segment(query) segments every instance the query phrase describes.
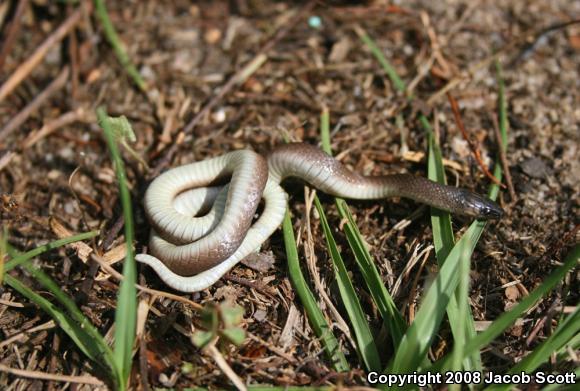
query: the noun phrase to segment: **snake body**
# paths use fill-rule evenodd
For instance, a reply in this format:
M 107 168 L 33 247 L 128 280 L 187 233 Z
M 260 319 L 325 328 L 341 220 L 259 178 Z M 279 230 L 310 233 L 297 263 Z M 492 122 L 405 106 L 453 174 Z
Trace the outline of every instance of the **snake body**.
M 165 283 L 175 289 L 186 292 L 199 291 L 212 285 L 236 264 L 260 246 L 281 224 L 287 205 L 287 195 L 279 185 L 286 177 L 298 177 L 320 190 L 331 195 L 355 199 L 379 199 L 397 196 L 408 198 L 456 214 L 485 219 L 501 217 L 503 210 L 492 201 L 468 190 L 439 184 L 424 178 L 407 174 L 398 174 L 383 176 L 362 176 L 349 170 L 338 161 L 315 147 L 302 143 L 293 143 L 280 146 L 273 150 L 267 159 L 249 150 L 233 151 L 222 156 L 171 169 L 155 179 L 146 191 L 144 202 L 145 212 L 152 226 L 150 241 L 150 254 L 139 254 L 135 259 L 152 267 Z M 265 202 L 264 209 L 258 219 L 251 223 L 262 198 Z M 231 177 L 227 185 L 216 186 Z

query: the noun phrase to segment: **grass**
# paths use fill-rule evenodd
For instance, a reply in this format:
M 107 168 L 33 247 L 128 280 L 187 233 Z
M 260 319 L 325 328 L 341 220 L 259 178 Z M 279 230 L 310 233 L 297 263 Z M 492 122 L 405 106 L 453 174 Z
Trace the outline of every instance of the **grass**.
M 511 310 L 498 317 L 484 332 L 476 333 L 469 301 L 469 289 L 471 257 L 487 223 L 483 221 L 474 221 L 456 242 L 449 213 L 432 208 L 430 213 L 434 245 L 439 271 L 434 281 L 423 295 L 419 309 L 412 324 L 408 328 L 384 284 L 344 199 L 336 199 L 335 204 L 344 222 L 344 233 L 362 277 L 390 335 L 395 352 L 385 366 L 384 373 L 407 373 L 431 371 L 477 371 L 482 374 L 481 351 L 503 333 L 564 279 L 565 275 L 577 265 L 580 258 L 580 244 L 571 251 L 563 265 L 554 270 L 540 285 Z M 338 285 L 341 303 L 345 309 L 357 342 L 357 353 L 361 364 L 368 370 L 377 370 L 377 352 L 388 348 L 380 346 L 362 309 L 333 234 L 321 202 L 315 196 L 315 203 Z M 288 213 L 283 227 L 291 279 L 305 308 L 313 329 L 323 341 L 335 369 L 340 368 L 336 364 L 336 338 L 329 336 L 329 330 L 299 267 L 298 253 Z M 561 319 L 559 325 L 552 335 L 519 363 L 510 369 L 510 373 L 533 372 L 557 352 L 566 361 L 568 348 L 576 349 L 580 348 L 580 309 Z M 418 121 L 426 132 L 428 143 L 428 176 L 432 180 L 445 184 L 445 175 L 440 148 L 426 116 L 421 114 Z M 507 102 L 500 64 L 496 63 L 499 124 L 504 152 L 508 145 Z M 439 334 L 445 316 L 451 328 L 453 344 L 447 355 L 433 362 L 426 355 Z M 405 94 L 406 86 L 369 36 L 360 32 L 361 39 L 375 56 L 398 91 Z M 323 149 L 330 155 L 330 120 L 328 110 L 324 109 L 320 118 Z M 495 201 L 499 192 L 499 186 L 491 183 L 488 196 Z M 502 172 L 498 157 L 492 174 L 501 182 Z M 488 387 L 491 389 L 510 389 L 511 385 Z M 407 94 L 407 100 L 413 100 L 412 95 Z M 458 383 L 452 389 L 461 389 Z M 415 388 L 412 384 L 406 388 Z
M 341 216 L 347 218 L 348 224 L 345 233 L 367 286 L 377 306 L 383 301 L 382 321 L 388 324 L 396 351 L 386 367 L 385 372 L 394 373 L 409 373 L 427 370 L 482 370 L 480 351 L 506 330 L 534 304 L 555 287 L 578 262 L 578 247 L 574 248 L 563 265 L 557 269 L 535 290 L 510 311 L 501 316 L 484 332 L 476 334 L 469 304 L 469 277 L 471 257 L 487 223 L 475 220 L 456 243 L 449 214 L 435 209 L 431 210 L 431 220 L 437 259 L 440 269 L 435 281 L 424 294 L 418 311 L 412 324 L 406 329 L 397 307 L 391 306 L 391 300 L 387 290 L 380 280 L 369 255 L 344 200 L 336 200 Z M 350 282 L 341 280 L 346 271 L 321 204 L 315 199 L 316 207 L 321 217 L 321 223 L 327 242 L 327 249 L 331 257 L 339 283 L 340 296 L 349 316 L 353 331 L 357 337 L 358 353 L 366 367 L 374 366 L 374 345 L 369 333 L 370 327 L 362 324 L 364 317 L 359 311 L 360 305 Z M 580 329 L 577 311 L 561 322 L 554 334 L 510 371 L 516 372 L 522 370 L 532 371 L 547 360 L 550 355 L 572 344 L 579 345 L 578 338 L 574 339 Z M 441 152 L 426 116 L 420 114 L 419 121 L 427 135 L 429 151 L 428 172 L 430 179 L 445 183 Z M 453 339 L 453 349 L 444 358 L 432 363 L 427 359 L 427 352 L 439 334 L 441 325 L 446 315 L 451 327 Z M 406 87 L 374 42 L 366 33 L 362 32 L 361 39 L 376 57 L 397 90 L 404 93 Z M 507 102 L 499 62 L 496 66 L 499 93 L 498 108 L 500 130 L 503 148 L 507 148 Z M 330 154 L 329 124 L 328 111 L 324 109 L 320 122 L 324 149 Z M 490 199 L 497 199 L 500 186 L 491 184 L 489 192 Z M 497 158 L 493 175 L 501 182 L 502 171 Z M 291 224 L 287 221 L 285 228 L 290 230 Z M 409 94 L 406 99 L 413 100 Z
M 327 355 L 334 370 L 339 372 L 348 371 L 350 368 L 346 359 L 340 348 L 339 344 L 317 303 L 308 285 L 300 268 L 298 251 L 289 212 L 287 211 L 283 221 L 283 234 L 287 257 L 289 276 L 297 294 L 305 309 L 311 326 L 323 345 Z
M 390 346 L 377 337 L 350 278 L 323 206 L 316 197 L 315 204 L 338 286 L 340 301 L 345 310 L 356 341 L 356 349 L 360 364 L 368 370 L 398 373 L 482 370 L 481 352 L 563 281 L 566 275 L 577 266 L 580 259 L 580 245 L 576 245 L 561 264 L 534 290 L 509 311 L 502 314 L 484 331 L 477 335 L 469 303 L 469 277 L 471 257 L 487 223 L 474 221 L 456 242 L 449 213 L 432 209 L 430 213 L 435 250 L 439 272 L 433 283 L 424 293 L 413 323 L 407 325 L 386 287 L 346 202 L 336 198 L 335 205 L 344 223 L 344 233 L 359 272 L 390 336 Z M 127 254 L 123 267 L 124 279 L 120 287 L 115 318 L 115 340 L 113 349 L 108 345 L 100 332 L 52 279 L 30 261 L 47 252 L 78 241 L 94 238 L 99 233 L 92 231 L 52 242 L 21 254 L 9 246 L 6 229 L 0 237 L 0 281 L 8 285 L 49 314 L 88 359 L 103 371 L 115 389 L 126 390 L 131 371 L 136 319 L 136 272 L 133 250 L 133 222 L 130 196 L 122 160 L 117 146 L 111 121 L 103 109 L 98 109 L 97 115 L 105 135 L 119 184 L 119 190 L 125 223 Z M 286 212 L 283 228 L 290 278 L 304 307 L 311 325 L 326 353 L 328 361 L 335 371 L 342 372 L 351 369 L 338 341 L 317 302 L 301 270 L 290 215 Z M 557 328 L 529 354 L 509 369 L 510 373 L 531 372 L 540 368 L 552 357 L 559 363 L 569 359 L 569 350 L 580 349 L 580 308 L 570 314 L 557 316 Z M 426 116 L 420 114 L 419 122 L 426 132 L 428 143 L 428 177 L 445 184 L 445 175 L 440 148 Z M 130 75 L 138 74 L 124 53 L 108 18 L 102 1 L 95 0 L 97 11 L 116 53 Z M 405 84 L 370 37 L 362 31 L 360 37 L 380 63 L 398 91 L 405 93 Z M 429 360 L 427 353 L 440 334 L 444 318 L 448 321 L 452 334 L 453 345 L 445 356 L 435 361 Z M 496 66 L 498 86 L 498 111 L 502 145 L 507 149 L 507 101 L 499 62 Z M 25 271 L 50 294 L 50 301 L 7 272 L 19 267 Z M 324 150 L 330 154 L 330 117 L 327 109 L 321 113 L 321 138 Z M 288 388 L 253 386 L 253 390 L 300 389 L 304 390 L 328 388 Z M 491 184 L 489 198 L 498 198 L 499 186 Z M 493 390 L 511 389 L 511 384 L 487 387 Z M 394 350 L 384 363 L 379 352 Z M 501 180 L 501 167 L 496 162 L 494 176 Z M 142 89 L 139 80 L 134 81 Z
M 134 231 L 131 202 L 124 167 L 115 138 L 115 133 L 110 123 L 109 118 L 103 108 L 98 108 L 97 117 L 105 135 L 119 184 L 120 195 L 124 218 L 126 249 L 126 255 L 123 267 L 123 274 L 124 278 L 120 285 L 115 316 L 115 358 L 116 366 L 121 373 L 120 381 L 121 381 L 120 389 L 125 389 L 131 371 L 132 351 L 135 338 L 136 316 L 137 303 L 136 298 L 136 269 L 133 246 Z
M 97 16 L 103 28 L 105 35 L 111 46 L 118 60 L 133 81 L 142 92 L 147 92 L 147 84 L 131 61 L 124 48 L 109 17 L 104 0 L 94 0 L 95 8 Z
M 127 245 L 127 253 L 123 269 L 124 279 L 121 283 L 115 318 L 115 336 L 114 349 L 110 348 L 105 339 L 69 296 L 61 289 L 59 285 L 40 269 L 29 262 L 44 253 L 78 241 L 90 239 L 98 235 L 97 231 L 83 233 L 49 243 L 24 253 L 20 253 L 8 245 L 6 231 L 0 238 L 0 263 L 3 267 L 3 280 L 8 285 L 35 304 L 54 319 L 56 323 L 71 339 L 83 354 L 104 372 L 115 389 L 123 390 L 127 388 L 132 362 L 132 352 L 135 335 L 136 313 L 136 269 L 133 254 L 133 224 L 130 199 L 123 165 L 107 115 L 103 109 L 98 109 L 97 116 L 105 134 L 119 183 L 121 199 L 125 221 L 125 237 Z M 24 284 L 17 278 L 7 273 L 17 267 L 21 267 L 46 290 L 50 293 L 54 301 L 50 301 Z M 3 263 L 4 253 L 11 257 L 8 262 Z

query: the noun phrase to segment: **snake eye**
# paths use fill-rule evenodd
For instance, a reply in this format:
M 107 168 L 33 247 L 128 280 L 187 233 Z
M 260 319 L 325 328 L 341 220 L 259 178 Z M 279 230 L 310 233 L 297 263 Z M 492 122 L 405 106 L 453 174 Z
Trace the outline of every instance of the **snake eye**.
M 466 211 L 469 211 L 468 215 L 475 218 L 487 220 L 488 219 L 500 219 L 505 211 L 495 202 L 485 197 L 467 190 L 463 190 L 464 202 L 464 207 Z
M 488 201 L 488 202 L 480 208 L 480 213 L 482 217 L 482 218 L 489 219 L 500 219 L 502 216 L 504 212 L 502 208 L 494 202 L 489 200 Z

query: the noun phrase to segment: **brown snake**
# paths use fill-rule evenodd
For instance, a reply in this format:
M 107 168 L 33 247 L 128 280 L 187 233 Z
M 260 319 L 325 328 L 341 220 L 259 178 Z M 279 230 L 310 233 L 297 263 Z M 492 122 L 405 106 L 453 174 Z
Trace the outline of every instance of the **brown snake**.
M 405 197 L 455 214 L 484 219 L 498 219 L 504 211 L 494 202 L 469 190 L 436 183 L 424 178 L 408 174 L 398 174 L 382 176 L 362 176 L 347 169 L 339 162 L 315 147 L 304 143 L 293 143 L 280 146 L 273 150 L 267 159 L 249 150 L 233 151 L 222 156 L 174 168 L 157 177 L 148 188 L 144 203 L 147 216 L 153 228 L 150 240 L 150 255 L 140 253 L 136 259 L 151 266 L 166 284 L 178 290 L 186 292 L 198 291 L 212 285 L 237 263 L 260 246 L 280 225 L 287 207 L 287 195 L 279 185 L 285 177 L 298 177 L 325 193 L 336 196 L 355 199 L 378 199 L 392 197 Z M 256 222 L 252 221 L 261 199 L 265 201 L 264 210 Z M 229 185 L 215 186 L 230 177 Z M 201 217 L 195 216 L 210 209 Z

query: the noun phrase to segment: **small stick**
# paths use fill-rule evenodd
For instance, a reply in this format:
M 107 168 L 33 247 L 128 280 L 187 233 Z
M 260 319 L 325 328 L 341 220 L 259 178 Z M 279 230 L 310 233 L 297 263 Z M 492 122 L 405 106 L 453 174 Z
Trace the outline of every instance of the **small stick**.
M 4 341 L 0 342 L 0 349 L 2 349 L 10 344 L 25 338 L 27 336 L 40 331 L 51 329 L 56 327 L 56 323 L 52 320 L 37 326 L 19 332 L 5 339 Z
M 413 321 L 415 316 L 415 297 L 420 277 L 428 259 L 430 254 L 431 250 L 433 250 L 433 246 L 427 246 L 416 258 L 420 258 L 423 253 L 423 258 L 419 265 L 419 269 L 416 273 L 412 283 L 408 298 L 408 321 L 410 325 Z
M 516 201 L 517 199 L 515 191 L 512 180 L 511 174 L 509 169 L 509 165 L 502 141 L 502 138 L 500 132 L 498 119 L 496 113 L 491 113 L 491 116 L 495 135 L 496 141 L 498 145 L 498 150 L 500 159 L 503 169 L 508 189 L 512 202 Z
M 16 376 L 28 378 L 44 380 L 57 381 L 71 383 L 85 384 L 97 386 L 102 386 L 106 385 L 102 381 L 95 377 L 91 376 L 72 376 L 52 374 L 47 373 L 39 371 L 23 370 L 9 367 L 3 364 L 0 364 L 0 372 L 5 372 Z
M 224 279 L 246 286 L 259 292 L 264 294 L 270 298 L 275 299 L 274 295 L 266 289 L 266 287 L 258 283 L 242 278 L 235 276 L 229 273 L 224 276 Z
M 117 219 L 105 237 L 103 241 L 101 246 L 105 251 L 109 250 L 113 242 L 120 231 L 124 226 L 124 217 L 122 213 Z
M 190 306 L 196 311 L 201 311 L 203 308 L 203 306 L 193 301 L 183 297 L 170 293 L 149 288 L 143 286 L 135 283 L 136 288 L 141 291 L 149 294 L 155 296 L 164 297 L 173 300 L 177 301 Z M 123 281 L 124 276 L 107 263 L 100 257 L 94 253 L 91 253 L 90 257 L 107 273 L 119 281 Z
M 4 155 L 0 156 L 0 171 L 2 171 L 5 167 L 9 165 L 9 164 L 16 155 L 14 152 L 9 150 Z
M 440 41 L 435 30 L 435 29 L 431 23 L 428 13 L 424 11 L 420 11 L 420 19 L 423 24 L 428 36 L 430 40 L 432 51 L 432 55 L 436 60 L 438 64 L 442 67 L 443 72 L 447 75 L 451 75 L 452 71 L 451 67 L 449 63 L 445 58 L 442 52 L 441 47 Z
M 69 67 L 64 67 L 57 77 L 38 95 L 15 116 L 0 130 L 0 140 L 5 140 L 6 137 L 16 129 L 20 127 L 29 117 L 33 113 L 49 99 L 52 95 L 63 87 L 66 83 L 67 78 L 69 74 Z
M 545 324 L 549 317 L 555 312 L 558 305 L 561 304 L 560 300 L 556 298 L 542 317 L 536 324 L 526 339 L 525 345 L 529 347 L 536 338 L 538 333 Z
M 60 354 L 59 355 L 61 337 L 60 339 L 60 333 L 54 333 L 53 335 L 51 348 L 49 365 L 48 370 L 49 373 L 53 373 L 57 370 L 57 366 Z M 58 388 L 55 382 L 50 382 L 47 386 L 47 391 L 52 391 Z
M 63 114 L 57 118 L 45 124 L 36 132 L 30 134 L 23 143 L 23 149 L 29 148 L 38 142 L 38 141 L 54 132 L 58 129 L 62 127 L 77 121 L 85 118 L 85 112 L 83 108 L 79 108 L 77 109 Z
M 8 54 L 11 50 L 15 42 L 17 36 L 20 30 L 22 25 L 21 21 L 24 11 L 28 5 L 28 0 L 20 0 L 17 7 L 7 33 L 0 51 L 0 72 L 1 72 L 6 58 Z
M 495 183 L 505 189 L 505 187 L 489 170 L 482 161 L 481 154 L 478 147 L 469 137 L 462 121 L 459 109 L 457 102 L 450 93 L 446 93 L 448 98 L 453 112 L 456 123 L 464 138 L 467 142 L 478 164 L 487 177 Z
M 15 72 L 0 87 L 0 102 L 16 88 L 32 71 L 43 59 L 52 47 L 63 39 L 78 22 L 80 21 L 83 14 L 81 6 L 68 17 L 34 52 L 26 61 L 19 65 Z
M 230 380 L 238 390 L 243 391 L 247 391 L 247 388 L 244 383 L 238 375 L 234 372 L 218 349 L 215 346 L 215 342 L 208 346 L 205 350 L 207 355 L 211 357 L 215 362 L 221 370 Z
M 297 360 L 293 357 L 286 353 L 281 349 L 277 348 L 277 347 L 270 343 L 269 343 L 258 336 L 248 331 L 247 334 L 249 338 L 260 344 L 272 352 L 288 361 L 289 363 L 296 364 Z

